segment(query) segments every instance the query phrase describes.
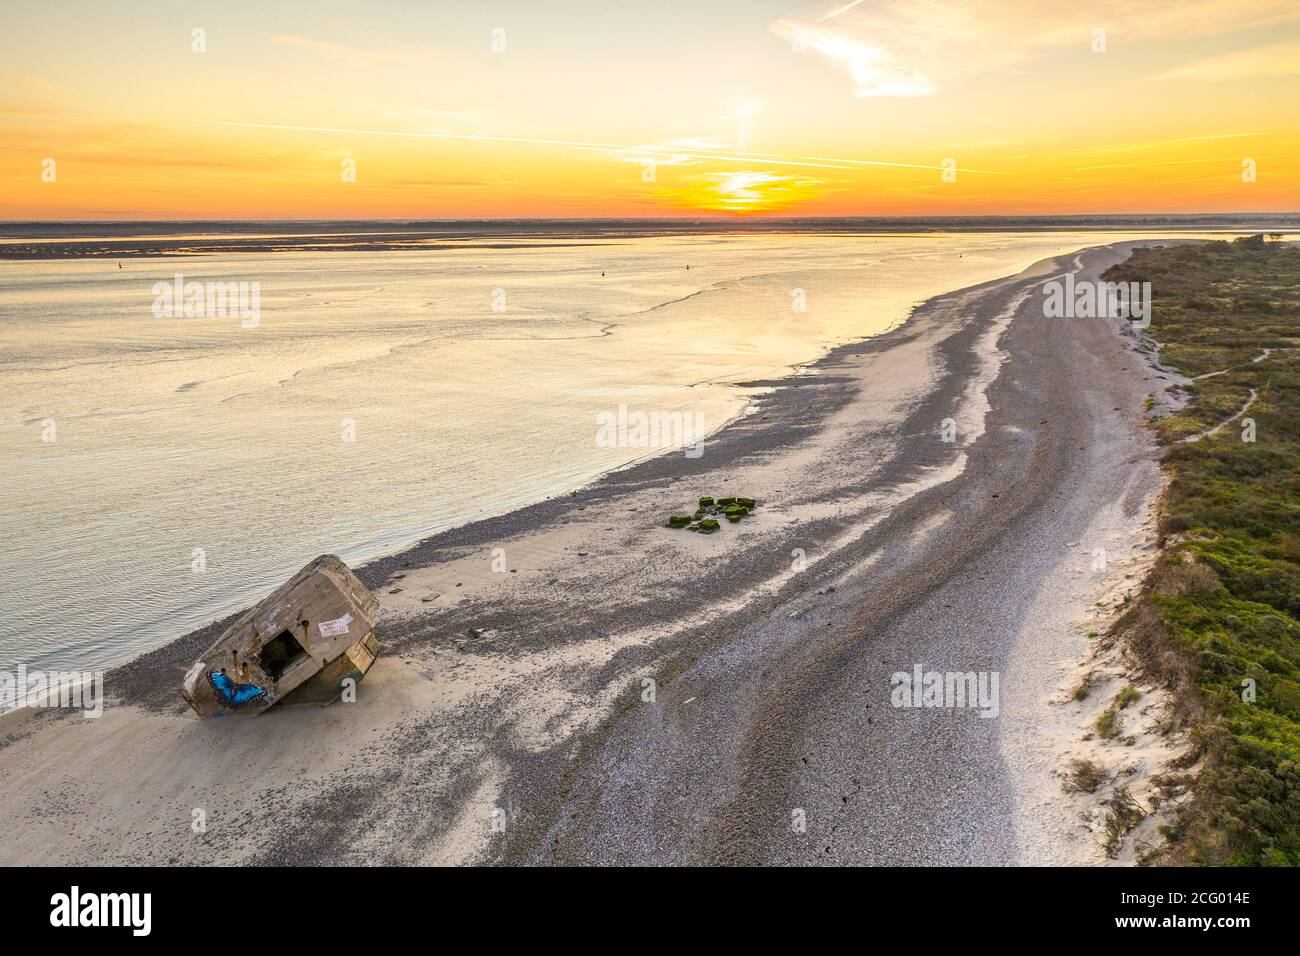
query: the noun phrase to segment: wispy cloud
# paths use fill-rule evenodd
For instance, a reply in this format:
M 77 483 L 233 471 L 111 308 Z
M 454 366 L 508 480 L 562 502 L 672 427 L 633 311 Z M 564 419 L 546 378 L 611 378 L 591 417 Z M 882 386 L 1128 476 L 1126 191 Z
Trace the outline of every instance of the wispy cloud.
M 448 56 L 443 51 L 386 45 L 370 48 L 351 45 L 299 35 L 285 34 L 273 34 L 270 39 L 274 45 L 303 51 L 331 59 L 345 61 L 354 66 L 403 65 L 424 67 L 446 63 Z
M 1189 80 L 1215 82 L 1282 77 L 1300 75 L 1300 41 L 1286 41 L 1232 52 L 1197 60 L 1160 74 L 1155 78 L 1162 80 Z
M 851 0 L 851 2 L 843 5 L 820 18 L 818 22 L 825 22 L 851 10 L 863 3 L 866 0 Z
M 771 31 L 797 48 L 808 51 L 848 71 L 856 86 L 855 95 L 861 97 L 919 97 L 932 95 L 934 85 L 913 66 L 903 64 L 881 47 L 851 40 L 827 29 L 794 21 L 780 20 L 771 25 Z
M 1300 21 L 1300 7 L 1292 0 L 1161 0 L 1146 0 L 1138 5 L 1128 0 L 1094 0 L 1089 11 L 1096 25 L 1106 24 L 1112 35 L 1146 41 L 1210 36 L 1219 37 L 1236 32 Z
M 654 156 L 731 161 L 759 160 L 768 165 L 832 168 L 848 168 L 849 161 L 813 161 L 767 154 L 735 153 L 715 153 L 683 149 L 673 145 L 633 145 L 565 139 L 454 133 L 439 131 L 406 131 L 224 121 L 183 118 L 179 121 L 239 128 L 341 134 L 508 144 L 603 152 L 613 154 L 645 153 Z
M 1072 171 L 1077 172 L 1170 166 L 1214 164 L 1235 170 L 1240 157 L 1203 157 L 1198 158 L 1175 160 L 1160 160 L 1126 163 L 1099 164 L 1076 167 Z
M 354 58 L 360 56 L 361 52 L 345 45 L 294 35 L 275 34 L 271 39 L 274 44 L 289 47 L 306 50 L 330 57 L 341 59 Z
M 926 170 L 944 170 L 940 165 L 816 156 L 803 157 L 726 148 L 701 150 L 684 146 L 685 141 L 673 141 L 668 143 L 632 145 L 567 139 L 453 133 L 437 131 L 424 132 L 209 120 L 178 117 L 179 122 L 240 128 L 330 134 L 340 134 L 507 144 L 599 152 L 618 159 L 642 156 L 652 158 L 658 163 L 687 160 L 705 160 L 768 166 L 849 170 L 858 167 L 881 167 Z M 988 173 L 992 171 L 961 168 L 959 172 Z
M 1080 148 L 1077 152 L 1111 152 L 1141 150 L 1180 144 L 1209 142 L 1223 140 L 1250 138 L 1259 138 L 1283 135 L 1288 131 L 1278 130 L 1258 130 L 1254 131 L 1207 134 L 1187 137 L 1168 138 L 1111 144 L 1101 144 Z
M 1300 5 L 1290 0 L 1149 0 L 1139 4 L 1126 0 L 1092 0 L 1083 21 L 1073 12 L 1036 0 L 875 0 L 871 3 L 844 3 L 809 24 L 808 14 L 787 16 L 770 25 L 771 33 L 852 74 L 858 96 L 923 96 L 957 87 L 964 79 L 1033 66 L 1063 49 L 1087 50 L 1092 28 L 1103 27 L 1112 47 L 1224 36 L 1300 22 Z M 1197 61 L 1162 75 L 1168 78 L 1203 78 L 1215 80 L 1300 74 L 1300 50 L 1290 42 Z

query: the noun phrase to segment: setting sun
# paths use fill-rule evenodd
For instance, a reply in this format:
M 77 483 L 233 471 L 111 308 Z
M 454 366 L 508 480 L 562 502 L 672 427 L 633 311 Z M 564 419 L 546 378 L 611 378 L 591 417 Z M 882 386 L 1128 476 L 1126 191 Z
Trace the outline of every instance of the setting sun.
M 580 5 L 515 9 L 507 16 L 475 8 L 393 6 L 400 30 L 348 7 L 319 19 L 303 4 L 176 5 L 144 14 L 124 4 L 88 4 L 74 20 L 33 5 L 6 13 L 0 119 L 8 147 L 0 157 L 0 218 L 318 217 L 668 216 L 697 214 L 944 215 L 1283 210 L 1299 205 L 1300 132 L 1269 105 L 1295 101 L 1300 74 L 1300 14 L 1285 0 L 1128 3 L 1102 0 L 1083 15 L 1023 0 L 997 5 L 974 2 L 805 4 L 762 0 L 711 7 L 667 4 L 656 17 L 626 6 L 602 12 L 599 28 Z M 47 162 L 57 165 L 58 189 L 41 179 Z
M 781 175 L 764 171 L 733 171 L 697 174 L 682 178 L 693 181 L 671 198 L 674 203 L 684 207 L 728 213 L 760 213 L 777 211 L 795 207 L 825 191 L 826 185 L 818 180 L 801 176 Z

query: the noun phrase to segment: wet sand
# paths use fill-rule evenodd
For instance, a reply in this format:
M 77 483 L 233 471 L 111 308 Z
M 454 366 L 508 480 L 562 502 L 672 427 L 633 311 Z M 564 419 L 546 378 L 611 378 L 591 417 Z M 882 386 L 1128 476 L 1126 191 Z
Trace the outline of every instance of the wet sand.
M 1100 861 L 1102 855 L 1060 795 L 1052 753 L 1062 739 L 1056 686 L 1088 647 L 1079 625 L 1095 588 L 1072 573 L 1094 546 L 1132 557 L 1149 544 L 1142 522 L 1161 483 L 1141 404 L 1164 380 L 1134 339 L 1110 319 L 1044 319 L 1038 284 L 1078 265 L 1081 281 L 1123 258 L 1129 242 L 1043 262 L 1020 275 L 933 298 L 893 333 L 838 349 L 799 375 L 774 382 L 755 412 L 714 436 L 699 459 L 671 453 L 613 474 L 574 494 L 450 531 L 360 570 L 382 599 L 381 656 L 352 705 L 271 711 L 259 717 L 200 721 L 186 710 L 177 692 L 185 669 L 227 622 L 218 622 L 108 674 L 103 718 L 39 712 L 0 717 L 1 863 L 1023 863 Z M 1000 716 L 983 718 L 976 709 L 901 709 L 890 706 L 891 673 L 923 669 L 1000 673 Z M 761 502 L 756 515 L 707 537 L 661 526 L 703 494 L 748 494 Z M 946 418 L 956 426 L 955 442 L 941 440 Z

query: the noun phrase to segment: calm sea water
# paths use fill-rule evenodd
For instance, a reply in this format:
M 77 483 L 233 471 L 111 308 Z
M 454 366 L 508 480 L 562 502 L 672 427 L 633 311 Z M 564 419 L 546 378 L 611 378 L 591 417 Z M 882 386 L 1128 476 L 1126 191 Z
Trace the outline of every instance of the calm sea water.
M 1093 234 L 683 237 L 528 244 L 504 250 L 469 241 L 458 249 L 421 252 L 278 253 L 139 259 L 0 263 L 0 539 L 0 667 L 102 669 L 150 649 L 260 597 L 318 553 L 334 552 L 354 564 L 412 543 L 427 534 L 563 492 L 649 452 L 641 448 L 600 447 L 596 415 L 619 409 L 697 413 L 710 431 L 743 412 L 753 395 L 731 383 L 779 375 L 845 341 L 880 333 L 905 319 L 912 305 L 935 293 L 1015 272 L 1045 256 L 1121 237 Z M 155 282 L 172 283 L 177 272 L 188 281 L 257 282 L 261 323 L 245 329 L 237 316 L 155 316 Z

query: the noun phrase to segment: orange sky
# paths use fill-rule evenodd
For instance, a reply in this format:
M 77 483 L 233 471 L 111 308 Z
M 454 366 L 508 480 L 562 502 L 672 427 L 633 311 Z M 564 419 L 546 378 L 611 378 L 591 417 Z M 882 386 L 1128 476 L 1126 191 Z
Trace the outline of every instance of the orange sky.
M 1088 3 L 839 0 L 823 4 L 746 0 L 646 4 L 470 2 L 179 3 L 160 5 L 93 0 L 7 9 L 0 49 L 0 219 L 383 218 L 741 215 L 947 215 L 1136 212 L 1296 211 L 1300 204 L 1300 4 L 1270 0 L 1094 0 Z

